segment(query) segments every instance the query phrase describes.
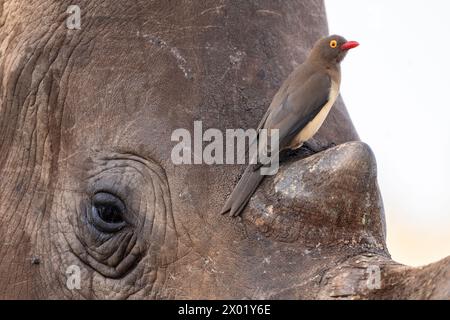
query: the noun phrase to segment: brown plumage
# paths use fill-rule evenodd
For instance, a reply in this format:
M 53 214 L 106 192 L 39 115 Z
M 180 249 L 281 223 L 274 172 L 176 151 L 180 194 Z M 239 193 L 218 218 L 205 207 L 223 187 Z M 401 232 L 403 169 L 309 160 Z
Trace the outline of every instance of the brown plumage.
M 339 90 L 341 78 L 340 64 L 349 50 L 359 45 L 353 41 L 348 42 L 342 36 L 333 35 L 317 41 L 305 62 L 299 66 L 290 74 L 274 97 L 266 113 L 260 123 L 257 129 L 279 129 L 279 150 L 300 148 L 306 141 L 313 137 L 323 123 L 339 94 Z M 249 165 L 222 209 L 222 214 L 230 211 L 232 216 L 236 216 L 240 214 L 264 177 L 258 169 L 259 165 Z

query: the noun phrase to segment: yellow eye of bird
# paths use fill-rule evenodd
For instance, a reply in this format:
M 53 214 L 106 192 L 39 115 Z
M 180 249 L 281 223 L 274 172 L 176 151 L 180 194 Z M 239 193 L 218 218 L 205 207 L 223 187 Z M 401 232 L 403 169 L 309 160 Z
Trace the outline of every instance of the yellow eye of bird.
M 330 47 L 332 48 L 336 48 L 337 46 L 337 41 L 336 40 L 332 40 L 331 42 L 330 40 Z

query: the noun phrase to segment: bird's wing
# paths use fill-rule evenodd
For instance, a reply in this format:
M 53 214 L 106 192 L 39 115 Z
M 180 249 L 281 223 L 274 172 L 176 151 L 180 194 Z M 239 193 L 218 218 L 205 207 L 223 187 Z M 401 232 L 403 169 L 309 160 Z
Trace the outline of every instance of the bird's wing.
M 278 107 L 273 107 L 264 124 L 264 128 L 269 129 L 279 129 L 279 142 L 280 150 L 291 142 L 294 137 L 318 114 L 324 105 L 328 102 L 331 88 L 331 79 L 327 74 L 321 73 L 314 73 L 302 83 L 296 83 L 295 80 L 286 93 Z

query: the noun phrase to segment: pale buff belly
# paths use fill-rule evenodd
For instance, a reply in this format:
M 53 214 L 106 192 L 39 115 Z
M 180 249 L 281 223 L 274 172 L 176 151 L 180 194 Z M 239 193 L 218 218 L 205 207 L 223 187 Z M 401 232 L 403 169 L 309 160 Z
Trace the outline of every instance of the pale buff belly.
M 328 115 L 337 98 L 339 93 L 339 89 L 338 85 L 333 81 L 330 92 L 329 99 L 327 103 L 316 116 L 313 120 L 308 123 L 295 137 L 292 141 L 289 146 L 290 149 L 296 149 L 300 148 L 303 144 L 314 136 L 320 128 Z

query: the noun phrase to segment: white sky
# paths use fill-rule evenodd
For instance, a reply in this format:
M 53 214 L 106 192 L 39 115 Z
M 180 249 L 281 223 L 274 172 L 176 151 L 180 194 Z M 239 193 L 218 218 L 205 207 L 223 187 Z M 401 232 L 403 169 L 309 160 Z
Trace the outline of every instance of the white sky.
M 349 53 L 342 65 L 342 81 L 341 92 L 362 140 L 371 146 L 377 157 L 380 186 L 385 204 L 388 232 L 388 246 L 394 259 L 405 264 L 418 265 L 429 263 L 450 255 L 450 102 L 449 98 L 450 84 L 450 0 L 401 0 L 389 1 L 326 0 L 330 34 L 339 34 L 350 40 L 357 40 L 362 45 Z

